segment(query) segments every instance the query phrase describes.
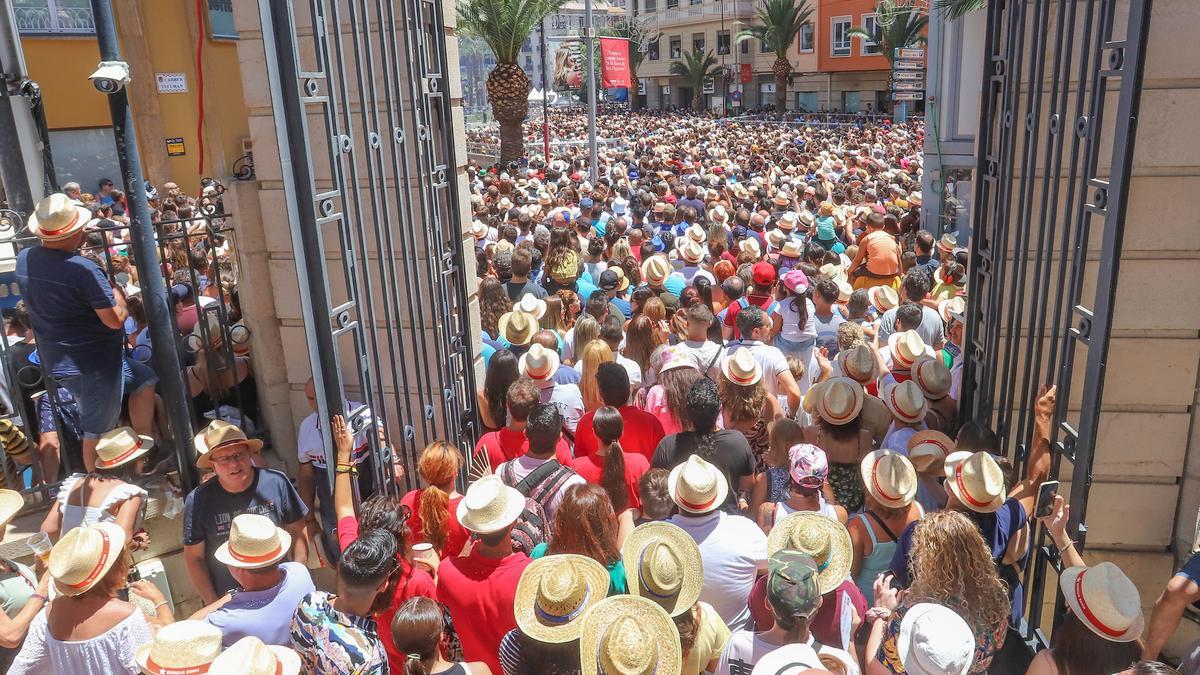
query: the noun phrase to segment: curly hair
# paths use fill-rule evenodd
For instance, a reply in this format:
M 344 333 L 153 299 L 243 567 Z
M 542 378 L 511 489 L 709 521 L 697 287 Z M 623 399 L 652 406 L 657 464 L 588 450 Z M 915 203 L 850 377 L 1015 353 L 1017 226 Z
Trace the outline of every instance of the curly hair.
M 913 580 L 908 595 L 912 602 L 931 602 L 955 607 L 977 634 L 990 634 L 1009 619 L 1011 606 L 1006 586 L 999 576 L 995 562 L 975 523 L 964 514 L 952 511 L 941 511 L 925 515 L 914 530 L 911 561 Z
M 566 331 L 575 325 L 577 317 L 571 311 L 572 305 L 578 303 L 578 297 L 573 290 L 562 289 L 557 291 L 555 294 L 558 298 L 561 305 L 559 317 L 557 319 L 557 324 L 560 330 Z
M 617 541 L 617 521 L 611 500 L 603 487 L 593 483 L 571 485 L 564 493 L 562 501 L 552 519 L 547 552 L 551 554 L 575 554 L 587 556 L 607 567 L 621 558 Z
M 498 338 L 498 323 L 501 316 L 512 309 L 512 303 L 498 278 L 489 276 L 481 279 L 478 290 L 481 324 L 481 328 L 491 337 Z
M 463 462 L 462 454 L 457 447 L 452 444 L 438 440 L 426 447 L 422 452 L 418 460 L 418 471 L 422 479 L 430 485 L 422 491 L 418 513 L 424 537 L 440 553 L 445 546 L 448 536 L 447 522 L 451 516 L 449 505 L 449 496 L 440 486 L 453 482 Z
M 723 372 L 718 381 L 719 392 L 727 424 L 746 422 L 753 422 L 762 416 L 767 395 L 767 391 L 761 380 L 752 385 L 740 385 L 730 381 Z

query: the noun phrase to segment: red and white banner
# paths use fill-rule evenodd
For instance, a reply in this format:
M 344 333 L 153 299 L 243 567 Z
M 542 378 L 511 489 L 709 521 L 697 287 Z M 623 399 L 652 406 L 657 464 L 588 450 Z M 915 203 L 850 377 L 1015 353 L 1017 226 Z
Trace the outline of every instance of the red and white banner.
M 629 49 L 629 41 L 623 38 L 599 37 L 602 68 L 602 87 L 607 88 L 631 88 Z
M 752 73 L 752 64 L 748 63 L 740 64 L 740 82 L 743 84 L 747 84 L 751 83 L 753 78 Z

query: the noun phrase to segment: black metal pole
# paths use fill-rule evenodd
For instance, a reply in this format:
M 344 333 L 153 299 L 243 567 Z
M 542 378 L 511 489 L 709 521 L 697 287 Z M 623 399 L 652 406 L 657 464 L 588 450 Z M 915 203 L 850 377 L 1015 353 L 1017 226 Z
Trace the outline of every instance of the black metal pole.
M 0 4 L 0 147 L 6 150 L 0 153 L 0 182 L 3 186 L 9 208 L 26 217 L 34 210 L 34 202 L 29 183 L 14 114 L 14 106 L 25 104 L 23 99 L 10 90 L 10 86 L 22 79 L 19 36 L 10 3 Z
M 551 160 L 550 143 L 550 127 L 548 115 L 548 96 L 549 92 L 547 70 L 547 41 L 545 31 L 545 16 L 539 24 L 541 51 L 541 77 L 542 83 L 543 137 L 545 160 L 548 167 Z
M 152 359 L 159 378 L 157 389 L 165 404 L 173 431 L 179 474 L 185 490 L 195 485 L 197 477 L 193 464 L 191 417 L 184 388 L 177 341 L 157 252 L 155 233 L 144 189 L 144 181 L 132 115 L 126 91 L 123 86 L 119 91 L 107 95 L 113 126 L 114 136 L 129 209 L 131 241 L 153 348 Z M 119 42 L 110 0 L 91 0 L 100 54 L 103 61 L 121 61 Z

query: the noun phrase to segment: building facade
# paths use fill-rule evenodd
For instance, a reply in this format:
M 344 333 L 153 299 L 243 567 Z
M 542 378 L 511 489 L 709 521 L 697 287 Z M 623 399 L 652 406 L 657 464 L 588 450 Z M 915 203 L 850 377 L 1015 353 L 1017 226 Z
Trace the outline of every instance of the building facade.
M 824 109 L 847 113 L 888 110 L 890 64 L 879 45 L 860 37 L 851 37 L 848 33 L 852 27 L 860 27 L 872 32 L 876 26 L 875 0 L 821 0 L 817 56 L 819 73 L 825 81 Z

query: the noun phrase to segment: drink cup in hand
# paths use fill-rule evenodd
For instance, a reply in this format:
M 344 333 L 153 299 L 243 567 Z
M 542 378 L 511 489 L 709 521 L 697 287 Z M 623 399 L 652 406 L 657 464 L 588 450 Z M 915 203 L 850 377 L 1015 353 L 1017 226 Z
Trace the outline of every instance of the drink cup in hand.
M 27 540 L 27 544 L 34 554 L 43 564 L 47 564 L 53 545 L 48 534 L 44 532 L 39 532 Z

